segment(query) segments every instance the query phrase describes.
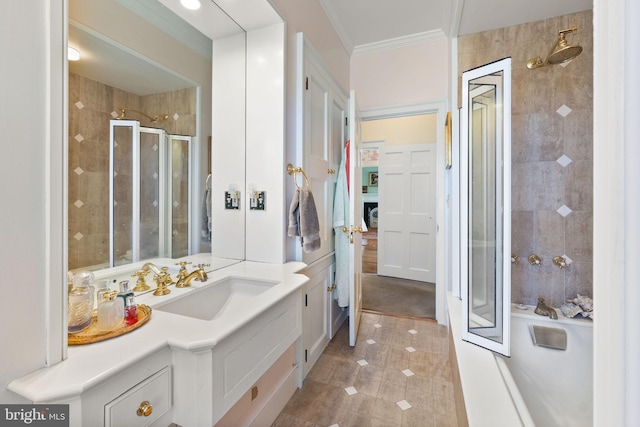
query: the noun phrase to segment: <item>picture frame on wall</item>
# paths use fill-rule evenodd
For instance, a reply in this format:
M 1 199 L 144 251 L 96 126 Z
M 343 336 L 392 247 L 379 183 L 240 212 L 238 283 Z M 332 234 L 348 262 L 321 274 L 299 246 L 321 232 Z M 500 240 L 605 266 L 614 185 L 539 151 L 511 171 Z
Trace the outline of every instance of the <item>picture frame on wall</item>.
M 362 193 L 365 194 L 368 192 L 368 187 L 366 186 L 362 186 Z
M 377 187 L 378 185 L 378 172 L 369 172 L 368 177 L 368 186 L 371 187 Z
M 445 124 L 445 168 L 449 170 L 452 166 L 452 131 L 451 116 L 451 112 L 447 112 Z

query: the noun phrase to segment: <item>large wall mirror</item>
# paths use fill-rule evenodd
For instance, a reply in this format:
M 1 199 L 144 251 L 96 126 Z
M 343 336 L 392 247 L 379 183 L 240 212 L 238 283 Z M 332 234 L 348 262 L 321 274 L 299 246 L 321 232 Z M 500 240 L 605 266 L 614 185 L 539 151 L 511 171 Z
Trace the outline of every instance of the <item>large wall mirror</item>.
M 511 130 L 511 59 L 507 58 L 463 73 L 463 105 L 461 117 L 461 194 L 466 203 L 461 203 L 461 232 L 462 296 L 465 309 L 463 309 L 464 339 L 509 356 L 511 218 L 511 174 L 510 170 Z
M 156 258 L 176 258 L 194 254 L 211 253 L 211 232 L 210 185 L 216 174 L 211 169 L 212 144 L 244 145 L 244 128 L 235 139 L 217 140 L 213 131 L 212 76 L 217 66 L 224 67 L 228 86 L 239 88 L 235 98 L 244 100 L 245 66 L 237 60 L 230 71 L 229 64 L 217 64 L 212 58 L 212 46 L 216 40 L 236 39 L 234 57 L 245 57 L 244 30 L 214 2 L 203 1 L 198 11 L 183 9 L 178 0 L 69 0 L 69 45 L 79 50 L 80 60 L 69 62 L 68 225 L 68 269 L 98 270 Z M 224 159 L 226 163 L 244 175 L 244 149 L 224 151 L 237 154 Z M 233 111 L 244 127 L 244 104 Z M 244 251 L 241 247 L 229 257 L 232 262 L 243 258 Z M 244 226 L 239 224 L 235 242 L 244 242 Z M 227 91 L 222 96 L 235 96 Z

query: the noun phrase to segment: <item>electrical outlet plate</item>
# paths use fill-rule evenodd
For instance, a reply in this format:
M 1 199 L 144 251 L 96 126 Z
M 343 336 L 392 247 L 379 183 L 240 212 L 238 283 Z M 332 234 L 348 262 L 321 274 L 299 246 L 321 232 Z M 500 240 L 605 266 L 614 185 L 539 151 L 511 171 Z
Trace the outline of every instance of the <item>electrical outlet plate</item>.
M 230 191 L 225 191 L 225 209 L 240 209 L 240 201 L 239 192 L 235 191 L 229 192 Z
M 262 191 L 257 191 L 253 194 L 253 198 L 250 199 L 250 210 L 265 210 L 266 206 L 266 192 Z

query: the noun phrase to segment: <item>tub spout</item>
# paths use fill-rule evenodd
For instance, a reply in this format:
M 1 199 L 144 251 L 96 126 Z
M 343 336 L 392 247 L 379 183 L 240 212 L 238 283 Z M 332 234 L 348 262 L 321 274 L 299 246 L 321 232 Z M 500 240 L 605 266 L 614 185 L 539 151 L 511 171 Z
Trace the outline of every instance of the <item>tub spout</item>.
M 556 319 L 558 318 L 557 313 L 554 309 L 546 305 L 543 298 L 538 298 L 538 303 L 534 311 L 536 314 L 544 316 L 548 316 L 552 319 Z

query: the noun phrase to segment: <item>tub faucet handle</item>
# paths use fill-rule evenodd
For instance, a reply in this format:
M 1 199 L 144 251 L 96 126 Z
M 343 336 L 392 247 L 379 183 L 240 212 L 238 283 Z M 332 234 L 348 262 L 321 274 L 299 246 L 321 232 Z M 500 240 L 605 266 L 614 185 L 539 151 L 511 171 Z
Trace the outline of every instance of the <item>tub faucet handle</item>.
M 570 265 L 567 261 L 567 259 L 563 256 L 557 256 L 553 258 L 553 264 L 557 266 L 562 270 L 564 268 L 568 268 L 571 266 Z
M 528 259 L 529 263 L 534 266 L 541 267 L 542 263 L 542 258 L 541 258 L 537 255 L 533 254 L 528 257 Z
M 519 259 L 519 256 L 514 254 L 511 254 L 511 263 L 516 264 L 516 265 L 519 264 L 518 257 Z

